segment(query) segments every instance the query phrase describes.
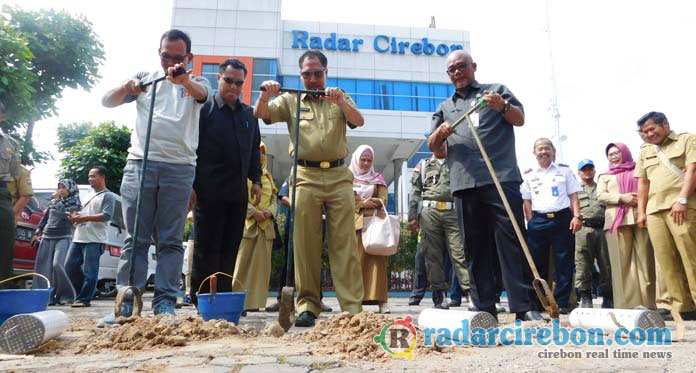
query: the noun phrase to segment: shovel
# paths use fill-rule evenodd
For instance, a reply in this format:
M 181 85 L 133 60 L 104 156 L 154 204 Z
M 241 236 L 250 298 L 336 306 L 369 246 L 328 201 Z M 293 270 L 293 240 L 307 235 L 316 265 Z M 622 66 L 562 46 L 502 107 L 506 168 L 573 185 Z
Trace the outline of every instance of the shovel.
M 456 128 L 462 121 L 466 120 L 483 158 L 489 172 L 492 178 L 506 210 L 522 248 L 533 275 L 534 276 L 533 287 L 542 305 L 552 319 L 559 319 L 559 310 L 551 289 L 546 281 L 540 277 L 524 237 L 507 199 L 488 155 L 479 137 L 470 115 L 485 107 L 486 103 L 482 99 L 451 125 L 452 129 Z
M 140 83 L 139 88 L 143 90 L 152 84 L 152 91 L 146 136 L 142 163 L 142 167 L 140 171 L 139 189 L 137 198 L 133 234 L 131 238 L 130 263 L 128 286 L 119 289 L 116 296 L 114 313 L 117 318 L 121 315 L 121 308 L 129 291 L 132 295 L 133 299 L 133 306 L 132 317 L 139 317 L 143 306 L 141 290 L 134 285 L 135 262 L 135 255 L 137 240 L 140 228 L 140 215 L 142 203 L 142 196 L 144 188 L 144 179 L 147 166 L 153 115 L 156 94 L 157 84 L 166 79 L 166 74 L 147 83 Z M 173 77 L 186 73 L 186 68 L 179 68 L 172 73 Z
M 296 116 L 296 120 L 294 128 L 294 154 L 292 174 L 292 183 L 291 204 L 288 228 L 290 230 L 289 237 L 288 250 L 286 254 L 288 257 L 285 285 L 281 290 L 281 297 L 279 305 L 278 324 L 287 332 L 294 323 L 295 318 L 294 287 L 289 285 L 294 283 L 290 277 L 292 265 L 294 264 L 294 258 L 290 257 L 291 248 L 293 248 L 292 252 L 294 253 L 293 243 L 294 237 L 294 220 L 295 212 L 296 190 L 297 170 L 299 150 L 299 126 L 300 118 L 301 96 L 304 93 L 319 96 L 325 96 L 325 91 L 280 88 L 281 92 L 295 93 L 297 95 Z M 260 90 L 265 92 L 265 87 L 261 87 Z

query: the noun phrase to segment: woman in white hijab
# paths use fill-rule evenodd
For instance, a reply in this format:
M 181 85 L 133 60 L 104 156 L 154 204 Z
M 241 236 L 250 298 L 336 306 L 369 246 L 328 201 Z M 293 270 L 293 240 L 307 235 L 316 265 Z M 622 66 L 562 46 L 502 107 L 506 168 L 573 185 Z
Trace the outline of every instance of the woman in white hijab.
M 362 242 L 361 234 L 363 226 L 363 217 L 376 215 L 385 216 L 384 207 L 386 205 L 388 192 L 386 183 L 382 175 L 374 170 L 373 164 L 374 156 L 374 151 L 369 145 L 360 145 L 353 154 L 349 168 L 353 173 L 354 177 L 353 188 L 356 195 L 355 223 L 359 254 L 361 259 L 364 290 L 363 304 L 368 305 L 378 304 L 380 313 L 389 313 L 388 300 L 388 275 L 387 271 L 388 261 L 388 256 L 371 255 L 366 253 Z

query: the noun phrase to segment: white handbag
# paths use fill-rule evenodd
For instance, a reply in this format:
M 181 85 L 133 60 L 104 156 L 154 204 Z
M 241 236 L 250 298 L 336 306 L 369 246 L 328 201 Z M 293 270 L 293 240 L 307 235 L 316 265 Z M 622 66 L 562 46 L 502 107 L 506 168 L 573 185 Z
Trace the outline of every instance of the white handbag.
M 373 255 L 387 256 L 397 254 L 400 236 L 400 224 L 399 217 L 395 215 L 389 215 L 384 206 L 381 206 L 387 218 L 382 218 L 378 215 L 368 216 L 364 217 L 362 233 L 362 241 L 366 254 Z

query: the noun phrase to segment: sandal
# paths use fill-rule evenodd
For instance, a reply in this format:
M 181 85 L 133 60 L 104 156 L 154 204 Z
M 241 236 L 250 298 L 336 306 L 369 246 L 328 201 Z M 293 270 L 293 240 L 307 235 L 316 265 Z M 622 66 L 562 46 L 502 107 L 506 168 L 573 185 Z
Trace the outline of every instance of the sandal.
M 81 302 L 75 302 L 70 306 L 73 308 L 82 308 L 91 307 L 91 305 L 87 303 Z

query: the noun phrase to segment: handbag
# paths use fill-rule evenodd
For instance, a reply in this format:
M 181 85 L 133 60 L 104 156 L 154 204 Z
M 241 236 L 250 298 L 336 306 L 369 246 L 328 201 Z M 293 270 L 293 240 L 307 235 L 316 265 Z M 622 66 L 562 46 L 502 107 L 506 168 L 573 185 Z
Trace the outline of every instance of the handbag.
M 361 234 L 363 245 L 366 253 L 370 255 L 388 256 L 397 253 L 399 244 L 400 234 L 400 224 L 399 217 L 395 215 L 389 215 L 386 210 L 383 204 L 382 208 L 385 213 L 386 217 L 382 218 L 378 215 L 364 217 L 363 228 Z

